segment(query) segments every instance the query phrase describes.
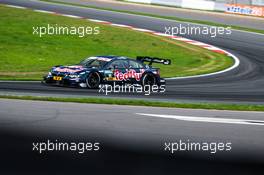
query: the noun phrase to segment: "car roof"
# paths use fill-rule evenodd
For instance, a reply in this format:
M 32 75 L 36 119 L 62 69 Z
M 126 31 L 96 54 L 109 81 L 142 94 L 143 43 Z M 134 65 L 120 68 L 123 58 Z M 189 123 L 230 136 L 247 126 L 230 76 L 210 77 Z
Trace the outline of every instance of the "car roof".
M 108 56 L 103 55 L 101 56 L 94 56 L 97 58 L 107 58 L 113 60 L 117 60 L 128 59 L 132 59 L 124 56 L 120 56 L 106 55 Z

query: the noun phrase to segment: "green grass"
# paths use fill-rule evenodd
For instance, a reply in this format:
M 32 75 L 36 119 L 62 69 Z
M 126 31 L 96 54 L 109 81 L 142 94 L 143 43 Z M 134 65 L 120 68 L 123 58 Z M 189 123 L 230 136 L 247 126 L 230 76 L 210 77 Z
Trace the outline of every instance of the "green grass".
M 8 80 L 39 80 L 44 73 L 48 72 L 51 67 L 55 65 L 64 65 L 75 64 L 84 58 L 97 55 L 120 55 L 134 58 L 139 55 L 143 55 L 170 58 L 172 61 L 172 65 L 168 66 L 154 64 L 154 66 L 161 68 L 161 75 L 165 77 L 195 75 L 213 72 L 225 69 L 233 64 L 233 60 L 231 58 L 221 54 L 215 53 L 199 47 L 190 45 L 185 43 L 169 39 L 127 29 L 90 22 L 84 19 L 76 19 L 60 16 L 35 12 L 31 10 L 18 9 L 2 6 L 0 6 L 0 59 L 0 79 Z M 91 35 L 81 38 L 76 35 L 47 35 L 40 37 L 37 35 L 33 35 L 33 27 L 42 26 L 47 26 L 47 24 L 61 26 L 66 26 L 70 27 L 75 26 L 94 27 L 98 26 L 100 29 L 100 34 L 96 35 Z
M 181 108 L 202 109 L 209 109 L 226 110 L 247 111 L 264 111 L 264 105 L 249 105 L 227 104 L 223 104 L 201 103 L 185 103 L 163 102 L 152 101 L 142 100 L 129 99 L 107 98 L 70 98 L 44 97 L 22 96 L 18 96 L 0 95 L 0 98 L 14 99 L 27 100 L 46 101 L 61 102 L 65 102 L 86 103 L 101 104 L 120 105 L 124 105 L 143 106 L 162 107 L 177 108 Z
M 54 0 L 39 0 L 42 1 L 55 3 L 62 4 L 71 5 L 83 7 L 92 8 L 102 10 L 106 10 L 116 12 L 126 13 L 131 14 L 147 16 L 158 18 L 165 19 L 173 20 L 183 22 L 188 22 L 192 23 L 208 25 L 212 26 L 225 27 L 230 27 L 233 29 L 241 30 L 246 31 L 264 34 L 264 30 L 262 30 L 251 28 L 244 27 L 233 25 L 227 25 L 222 23 L 218 23 L 206 21 L 200 20 L 195 20 L 184 18 L 175 17 L 171 16 L 166 16 L 151 14 L 142 12 L 138 12 L 123 10 L 118 10 L 109 8 L 105 8 L 96 6 L 89 5 L 85 5 L 74 3 L 65 2 L 61 2 Z M 157 4 L 153 4 L 151 5 L 155 5 Z M 173 7 L 176 8 L 178 7 Z

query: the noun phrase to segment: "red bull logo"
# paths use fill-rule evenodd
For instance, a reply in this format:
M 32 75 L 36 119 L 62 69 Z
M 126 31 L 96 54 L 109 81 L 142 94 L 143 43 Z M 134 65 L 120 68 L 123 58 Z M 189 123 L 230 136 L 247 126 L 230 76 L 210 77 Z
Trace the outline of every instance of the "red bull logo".
M 123 73 L 119 70 L 115 70 L 114 72 L 114 76 L 115 76 L 117 80 L 128 80 L 129 78 L 133 78 L 137 80 L 138 81 L 140 81 L 140 77 L 141 79 L 143 72 L 144 74 L 144 69 L 140 69 L 140 71 L 138 74 L 135 70 L 131 69 L 127 71 L 128 72 Z

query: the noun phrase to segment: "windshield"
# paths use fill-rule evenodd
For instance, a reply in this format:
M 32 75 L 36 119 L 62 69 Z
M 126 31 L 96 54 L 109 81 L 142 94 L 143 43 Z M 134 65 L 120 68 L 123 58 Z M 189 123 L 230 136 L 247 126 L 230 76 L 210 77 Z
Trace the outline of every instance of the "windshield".
M 104 66 L 107 62 L 106 60 L 98 58 L 90 58 L 92 57 L 88 58 L 80 62 L 79 64 L 85 67 L 93 67 L 100 68 Z

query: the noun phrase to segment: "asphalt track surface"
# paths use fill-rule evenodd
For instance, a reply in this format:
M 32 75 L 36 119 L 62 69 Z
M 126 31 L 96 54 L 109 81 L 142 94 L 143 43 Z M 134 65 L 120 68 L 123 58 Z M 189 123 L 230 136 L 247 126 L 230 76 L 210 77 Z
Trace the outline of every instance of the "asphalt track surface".
M 153 94 L 149 96 L 134 94 L 110 94 L 108 97 L 112 96 L 121 97 L 140 98 L 166 100 L 166 101 L 177 100 L 216 102 L 245 103 L 264 103 L 264 62 L 263 58 L 264 52 L 264 35 L 244 32 L 240 31 L 232 31 L 232 35 L 219 35 L 214 38 L 204 35 L 184 35 L 184 37 L 199 41 L 219 47 L 235 55 L 240 59 L 240 63 L 239 67 L 231 71 L 221 74 L 207 77 L 167 81 L 166 92 L 165 94 Z M 160 32 L 165 32 L 165 27 L 172 27 L 181 25 L 185 26 L 189 24 L 167 20 L 128 14 L 123 14 L 114 12 L 76 7 L 63 5 L 53 4 L 36 1 L 0 0 L 1 3 L 5 3 L 24 6 L 29 8 L 53 11 L 60 13 L 76 15 L 96 19 L 108 21 L 113 23 L 130 25 L 135 27 L 153 30 Z M 80 96 L 105 96 L 102 94 L 98 94 L 99 91 L 83 89 L 60 88 L 46 87 L 37 82 L 35 83 L 0 82 L 0 90 L 3 93 L 13 92 L 20 93 L 27 93 L 45 95 L 53 95 L 70 94 Z
M 0 100 L 0 131 L 1 174 L 14 174 L 18 171 L 22 174 L 88 174 L 195 174 L 263 174 L 261 170 L 264 164 L 263 155 L 263 112 L 238 112 L 176 109 L 141 107 L 97 105 L 67 103 L 35 102 L 15 100 Z M 121 97 L 142 98 L 168 100 L 185 99 L 193 101 L 214 101 L 256 103 L 264 103 L 264 92 L 263 88 L 264 82 L 263 75 L 264 35 L 233 31 L 232 35 L 213 38 L 205 36 L 184 36 L 220 47 L 232 53 L 240 58 L 241 64 L 237 69 L 218 75 L 207 77 L 191 79 L 173 80 L 168 81 L 166 95 L 152 95 L 147 97 L 143 95 L 134 96 L 121 93 Z M 54 11 L 61 13 L 83 16 L 118 23 L 164 32 L 164 26 L 174 26 L 180 24 L 176 22 L 146 17 L 122 14 L 104 11 L 59 5 L 53 5 L 32 1 L 1 1 L 2 2 L 38 9 Z M 23 93 L 45 95 L 54 95 L 98 96 L 98 92 L 92 90 L 44 86 L 38 83 L 28 83 L 0 82 L 1 93 Z M 44 142 L 48 139 L 53 140 L 58 139 L 62 141 L 97 141 L 102 143 L 103 149 L 99 152 L 93 152 L 82 155 L 69 152 L 56 152 L 41 154 L 32 151 L 32 142 Z M 205 142 L 214 141 L 232 142 L 232 151 L 212 155 L 204 152 L 178 152 L 172 155 L 164 151 L 163 142 L 176 142 L 180 139 Z M 159 117 L 140 115 L 135 113 L 171 115 L 176 115 L 188 117 L 208 117 L 212 122 L 212 118 L 246 120 L 247 124 L 199 122 Z
M 28 174 L 72 174 L 168 174 L 260 174 L 264 163 L 263 133 L 264 125 L 263 112 L 243 112 L 177 109 L 171 109 L 152 107 L 144 107 L 109 105 L 54 102 L 44 102 L 16 100 L 0 99 L 0 130 L 1 142 L 0 149 L 2 165 L 0 169 L 1 174 L 7 174 L 17 172 Z M 36 150 L 32 151 L 33 147 L 32 143 L 47 142 L 48 139 L 52 142 L 100 142 L 100 150 L 95 152 L 88 151 L 83 154 L 69 151 L 45 151 L 41 154 Z M 209 151 L 178 151 L 172 152 L 165 148 L 165 143 L 178 143 L 182 142 L 197 143 L 231 143 L 231 151 L 225 151 L 217 150 L 214 154 Z M 206 121 L 185 120 L 141 115 L 137 113 L 152 114 L 180 115 L 184 118 L 191 117 L 196 117 L 210 118 Z M 246 123 L 236 122 L 225 123 L 224 121 L 214 122 L 212 118 L 217 119 L 230 119 L 247 121 Z

